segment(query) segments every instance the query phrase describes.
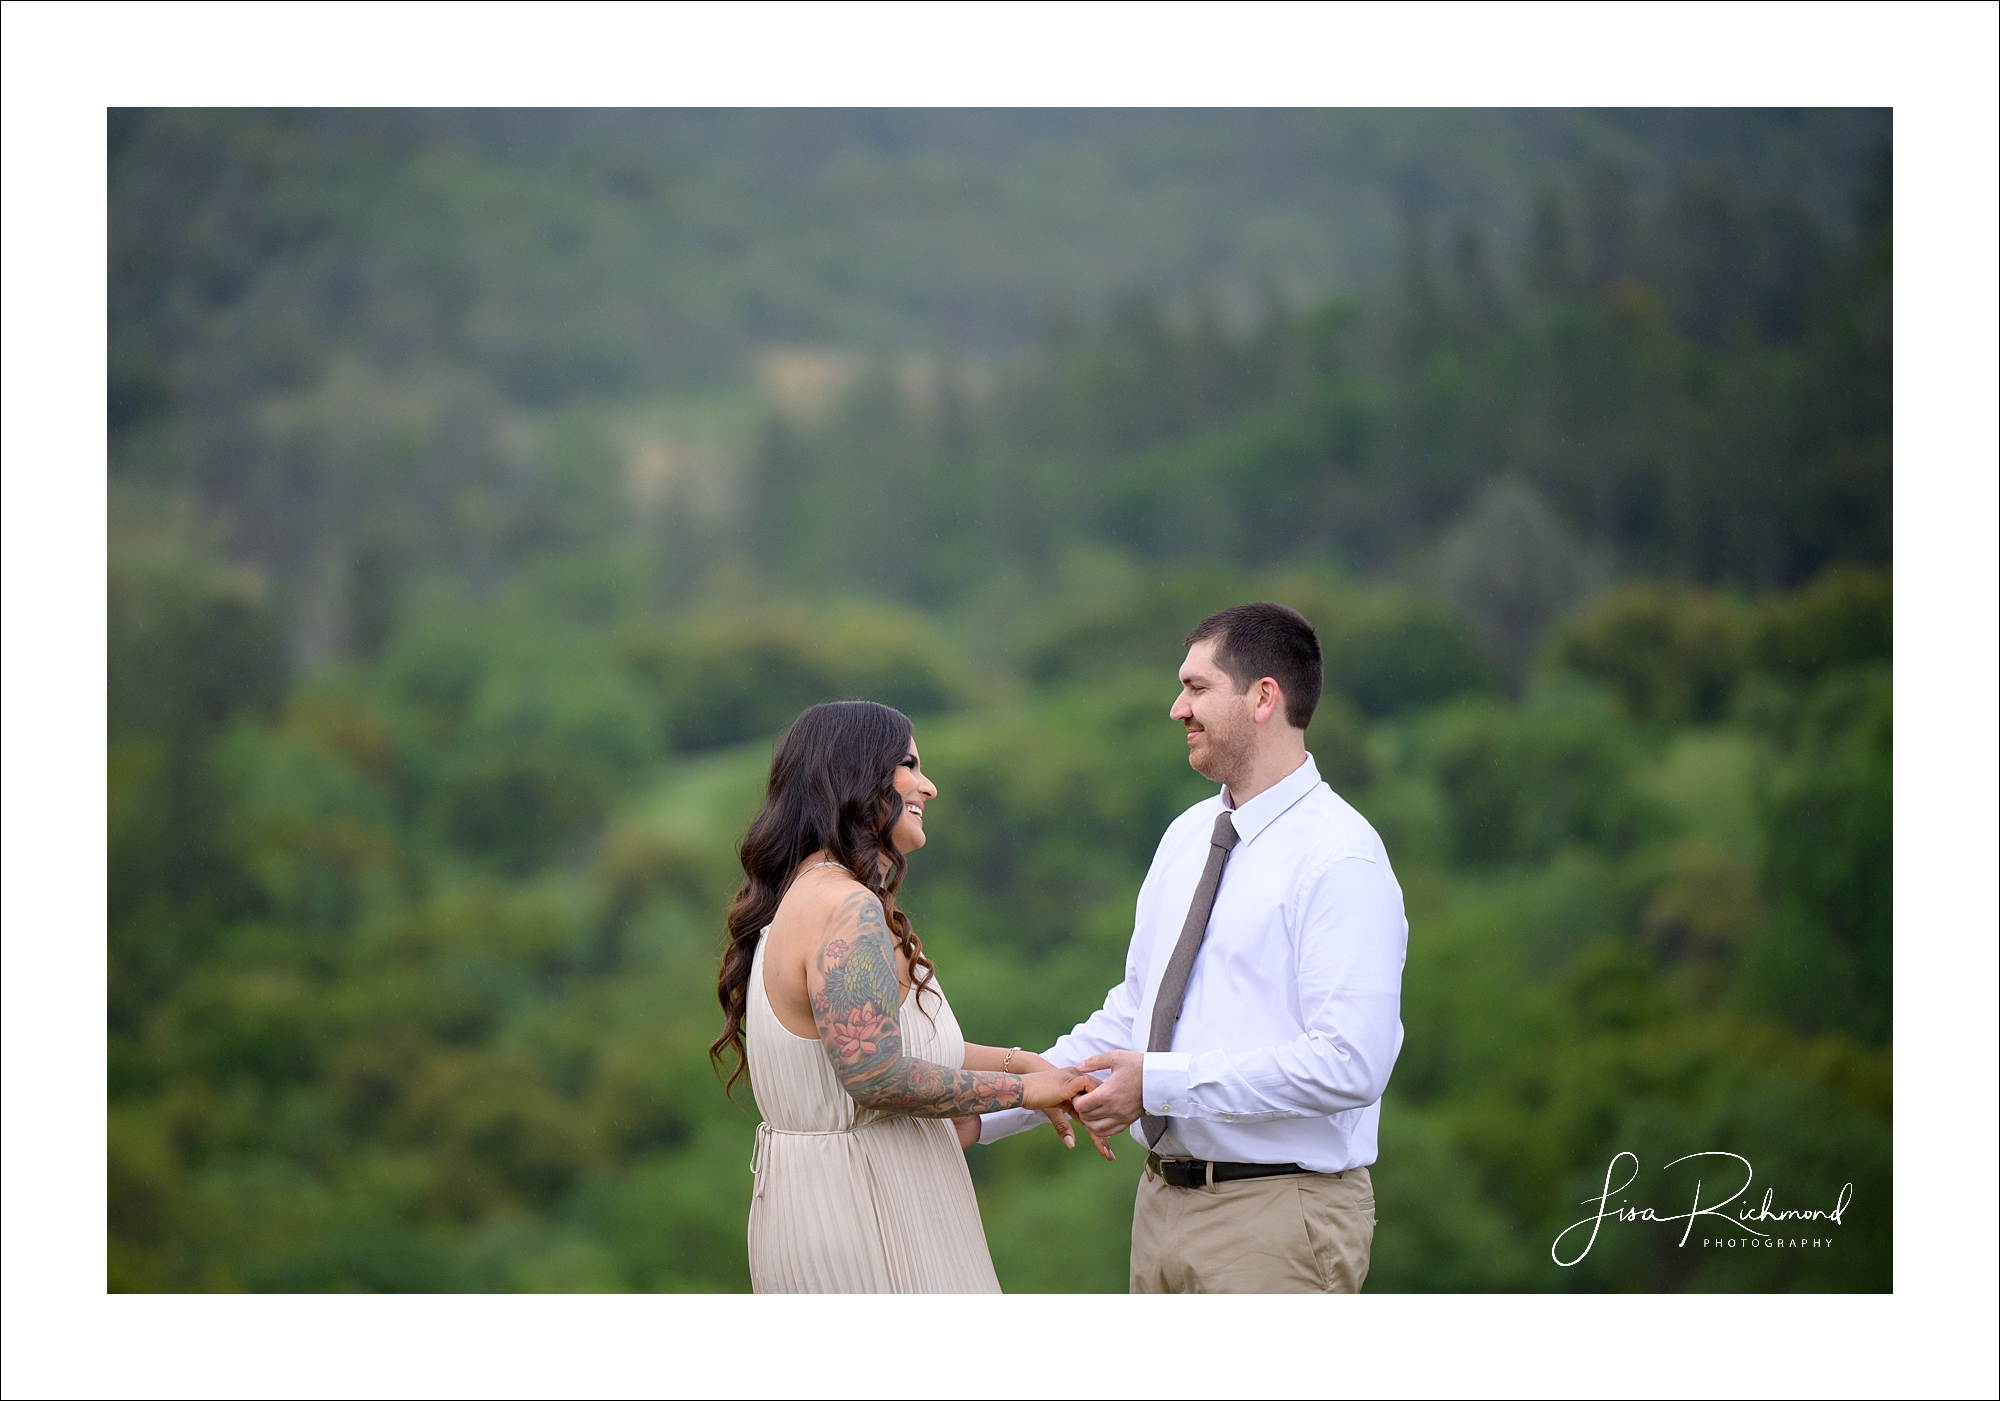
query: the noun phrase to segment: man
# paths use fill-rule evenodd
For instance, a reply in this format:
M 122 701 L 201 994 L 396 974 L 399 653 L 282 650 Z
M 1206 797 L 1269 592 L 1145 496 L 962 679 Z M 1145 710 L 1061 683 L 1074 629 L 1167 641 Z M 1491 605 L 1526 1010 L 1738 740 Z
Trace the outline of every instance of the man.
M 1104 1139 L 1127 1127 L 1150 1149 L 1135 1203 L 1130 1270 L 1132 1292 L 1358 1292 L 1367 1273 L 1375 1219 L 1369 1168 L 1376 1158 L 1380 1100 L 1403 1039 L 1398 1000 L 1408 932 L 1401 894 L 1382 844 L 1369 824 L 1322 781 L 1303 741 L 1323 683 L 1320 647 L 1310 624 L 1290 608 L 1257 602 L 1224 610 L 1193 629 L 1171 717 L 1186 727 L 1190 764 L 1223 791 L 1185 813 L 1166 830 L 1139 896 L 1124 980 L 1095 1014 L 1047 1052 L 1048 1060 L 1095 1073 L 1103 1083 L 1074 1102 L 1079 1118 Z M 983 1116 L 978 1141 L 988 1142 L 1043 1122 L 1043 1116 L 1016 1110 Z

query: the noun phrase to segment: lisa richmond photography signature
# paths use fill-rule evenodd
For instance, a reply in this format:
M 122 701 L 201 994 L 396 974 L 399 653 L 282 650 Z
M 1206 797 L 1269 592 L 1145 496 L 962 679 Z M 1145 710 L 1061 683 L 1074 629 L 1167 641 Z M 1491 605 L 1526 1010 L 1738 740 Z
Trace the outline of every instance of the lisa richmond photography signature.
M 1787 1223 L 1840 1225 L 1854 1193 L 1851 1181 L 1841 1188 L 1831 1209 L 1805 1208 L 1773 1209 L 1774 1189 L 1766 1188 L 1760 1203 L 1735 1205 L 1749 1193 L 1755 1174 L 1749 1159 L 1727 1151 L 1709 1151 L 1685 1155 L 1665 1165 L 1662 1171 L 1693 1160 L 1714 1159 L 1722 1180 L 1713 1187 L 1719 1199 L 1703 1204 L 1705 1178 L 1696 1178 L 1692 1204 L 1686 1212 L 1660 1213 L 1649 1207 L 1631 1207 L 1623 1196 L 1641 1171 L 1637 1155 L 1623 1150 L 1610 1160 L 1601 1195 L 1584 1199 L 1584 1205 L 1595 1205 L 1595 1213 L 1567 1226 L 1552 1242 L 1551 1256 L 1557 1266 L 1572 1267 L 1588 1255 L 1605 1221 L 1626 1222 L 1685 1223 L 1678 1245 L 1687 1246 L 1698 1219 L 1713 1218 L 1717 1235 L 1701 1237 L 1702 1246 L 1773 1245 L 1785 1239 L 1802 1248 L 1825 1248 L 1832 1244 L 1830 1237 L 1786 1231 Z M 1563 1241 L 1588 1228 L 1588 1234 L 1572 1258 L 1563 1258 Z M 1727 1196 L 1718 1196 L 1737 1177 L 1739 1167 L 1741 1180 Z M 1629 1159 L 1629 1171 L 1619 1183 L 1613 1181 Z

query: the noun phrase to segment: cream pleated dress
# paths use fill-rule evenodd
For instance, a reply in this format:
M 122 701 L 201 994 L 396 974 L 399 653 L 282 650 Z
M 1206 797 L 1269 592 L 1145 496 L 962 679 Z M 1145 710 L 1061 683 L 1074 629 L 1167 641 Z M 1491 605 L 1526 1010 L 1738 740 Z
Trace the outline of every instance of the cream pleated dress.
M 861 1108 L 840 1085 L 819 1040 L 798 1037 L 777 1020 L 764 986 L 767 929 L 754 956 L 747 994 L 746 1052 L 753 1093 L 761 1114 L 752 1166 L 755 1184 L 747 1228 L 752 1289 L 760 1293 L 999 1293 L 969 1173 L 950 1120 L 889 1115 Z M 905 1053 L 955 1069 L 963 1067 L 964 1040 L 947 1001 L 925 993 L 920 1011 L 913 989 L 898 1011 Z

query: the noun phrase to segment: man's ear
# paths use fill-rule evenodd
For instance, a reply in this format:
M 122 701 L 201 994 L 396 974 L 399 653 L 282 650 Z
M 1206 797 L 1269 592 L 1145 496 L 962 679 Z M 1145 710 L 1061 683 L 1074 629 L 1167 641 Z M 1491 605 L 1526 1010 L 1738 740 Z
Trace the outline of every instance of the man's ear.
M 1258 681 L 1253 715 L 1256 722 L 1261 725 L 1282 712 L 1284 701 L 1281 689 L 1273 678 L 1265 677 Z

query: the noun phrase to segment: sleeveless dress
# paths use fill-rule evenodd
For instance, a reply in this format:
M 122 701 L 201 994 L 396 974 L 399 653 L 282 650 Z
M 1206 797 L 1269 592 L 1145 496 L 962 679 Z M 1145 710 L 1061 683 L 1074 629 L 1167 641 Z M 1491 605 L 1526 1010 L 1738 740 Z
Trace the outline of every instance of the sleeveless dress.
M 950 1120 L 889 1115 L 860 1107 L 841 1086 L 819 1040 L 797 1037 L 776 1018 L 763 981 L 768 928 L 754 956 L 747 995 L 746 1051 L 753 1094 L 764 1120 L 758 1127 L 752 1165 L 755 1183 L 747 1229 L 752 1290 L 759 1293 L 999 1293 L 972 1183 Z M 913 991 L 904 997 L 899 1016 L 906 1053 L 955 1069 L 963 1066 L 964 1040 L 947 1002 L 926 992 L 919 1010 Z

